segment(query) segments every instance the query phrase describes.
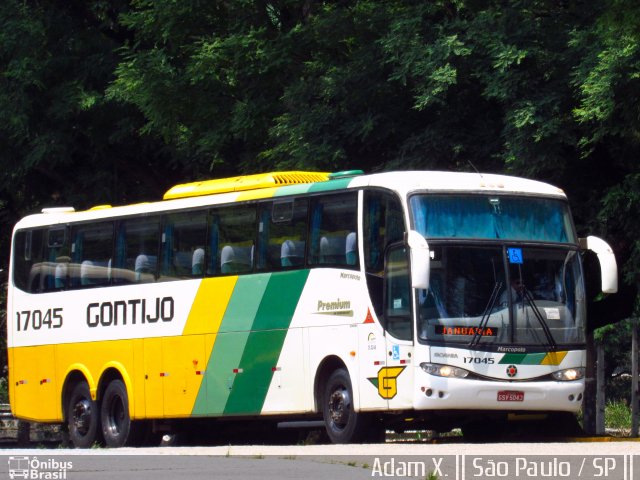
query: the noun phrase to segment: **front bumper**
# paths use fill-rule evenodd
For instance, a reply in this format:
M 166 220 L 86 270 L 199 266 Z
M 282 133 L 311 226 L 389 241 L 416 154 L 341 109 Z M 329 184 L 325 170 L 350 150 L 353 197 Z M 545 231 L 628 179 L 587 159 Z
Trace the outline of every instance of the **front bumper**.
M 460 409 L 471 410 L 528 411 L 553 411 L 576 412 L 581 408 L 584 391 L 584 379 L 564 382 L 554 381 L 522 381 L 514 382 L 495 380 L 488 380 L 449 378 L 434 376 L 421 372 L 416 377 L 416 385 L 414 399 L 414 409 L 419 410 L 456 410 Z M 521 392 L 525 395 L 522 400 L 498 401 L 498 392 Z

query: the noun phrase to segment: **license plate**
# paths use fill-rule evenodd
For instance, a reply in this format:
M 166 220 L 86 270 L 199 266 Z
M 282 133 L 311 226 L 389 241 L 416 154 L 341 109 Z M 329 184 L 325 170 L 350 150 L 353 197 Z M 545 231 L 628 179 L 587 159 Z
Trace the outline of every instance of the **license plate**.
M 497 401 L 524 401 L 524 392 L 520 391 L 499 391 L 497 394 Z

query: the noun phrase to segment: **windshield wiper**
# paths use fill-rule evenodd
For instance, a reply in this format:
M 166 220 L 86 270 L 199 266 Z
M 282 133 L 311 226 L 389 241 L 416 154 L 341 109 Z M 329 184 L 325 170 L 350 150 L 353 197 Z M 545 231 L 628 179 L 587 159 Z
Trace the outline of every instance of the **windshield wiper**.
M 481 318 L 479 325 L 474 331 L 473 337 L 468 346 L 468 348 L 475 348 L 479 344 L 481 336 L 481 332 L 483 332 L 490 317 L 492 311 L 498 298 L 499 293 L 502 286 L 502 282 L 496 282 L 493 289 L 486 307 Z
M 557 348 L 557 346 L 546 321 L 542 315 L 535 302 L 529 290 L 523 287 L 523 297 L 524 297 L 534 313 L 542 328 L 544 334 L 548 342 L 551 351 L 555 351 Z

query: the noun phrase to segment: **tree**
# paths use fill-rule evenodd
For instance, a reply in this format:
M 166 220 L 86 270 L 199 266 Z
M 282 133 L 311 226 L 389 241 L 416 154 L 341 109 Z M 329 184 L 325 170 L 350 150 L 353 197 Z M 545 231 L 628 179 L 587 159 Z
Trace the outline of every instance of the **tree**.
M 151 137 L 139 135 L 143 117 L 133 106 L 115 103 L 105 97 L 105 88 L 113 79 L 113 73 L 119 59 L 116 49 L 126 41 L 128 34 L 117 22 L 118 16 L 127 6 L 126 2 L 56 2 L 44 1 L 24 2 L 8 0 L 0 6 L 3 29 L 0 33 L 0 62 L 3 74 L 0 78 L 0 114 L 3 120 L 0 130 L 0 153 L 3 168 L 0 172 L 0 214 L 7 225 L 13 224 L 21 215 L 47 205 L 63 203 L 83 207 L 98 203 L 118 203 L 146 198 L 166 184 L 166 170 L 159 172 L 153 168 L 159 161 L 168 161 L 167 147 Z M 2 245 L 6 248 L 8 235 L 4 235 Z

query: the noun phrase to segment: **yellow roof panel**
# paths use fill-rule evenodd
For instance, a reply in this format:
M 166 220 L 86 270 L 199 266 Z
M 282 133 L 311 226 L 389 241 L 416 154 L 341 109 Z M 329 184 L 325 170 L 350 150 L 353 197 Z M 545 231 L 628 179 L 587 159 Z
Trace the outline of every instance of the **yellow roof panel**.
M 165 200 L 198 196 L 241 191 L 261 189 L 289 185 L 321 182 L 329 180 L 329 173 L 325 172 L 316 172 L 291 171 L 287 172 L 278 172 L 249 175 L 209 180 L 195 182 L 176 185 L 167 191 L 163 197 Z

